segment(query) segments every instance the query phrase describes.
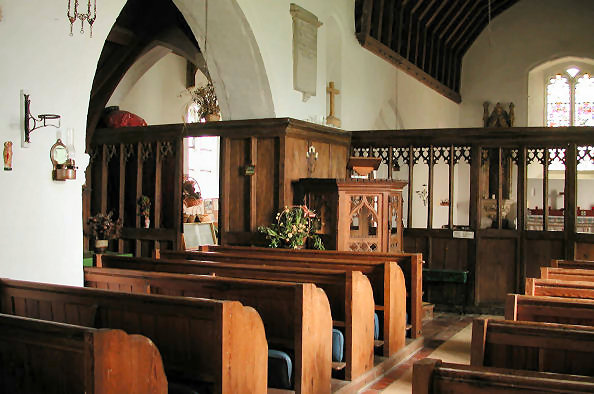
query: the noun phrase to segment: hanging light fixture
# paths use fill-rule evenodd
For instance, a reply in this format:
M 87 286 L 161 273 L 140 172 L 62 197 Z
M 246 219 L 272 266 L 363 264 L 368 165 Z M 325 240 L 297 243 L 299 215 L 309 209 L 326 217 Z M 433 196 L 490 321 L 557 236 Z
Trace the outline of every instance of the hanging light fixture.
M 68 0 L 68 5 L 67 16 L 70 23 L 70 36 L 73 36 L 73 24 L 78 18 L 81 22 L 81 26 L 80 33 L 84 35 L 84 21 L 86 20 L 90 27 L 90 36 L 92 39 L 92 28 L 96 18 L 96 0 L 93 0 L 93 11 L 91 14 L 91 0 L 86 0 L 88 1 L 86 14 L 78 12 L 79 0 L 74 0 L 74 9 L 71 13 L 71 0 Z

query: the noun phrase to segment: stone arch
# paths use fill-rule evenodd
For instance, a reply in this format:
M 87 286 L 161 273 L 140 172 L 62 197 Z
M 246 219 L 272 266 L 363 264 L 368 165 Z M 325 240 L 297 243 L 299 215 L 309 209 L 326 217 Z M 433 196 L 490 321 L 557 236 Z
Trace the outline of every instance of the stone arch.
M 95 79 L 91 93 L 87 123 L 87 146 L 91 143 L 94 131 L 104 107 L 120 82 L 137 61 L 142 60 L 142 55 L 150 52 L 157 46 L 164 46 L 191 60 L 198 57 L 196 64 L 200 65 L 206 62 L 204 69 L 210 76 L 215 88 L 223 116 L 226 120 L 239 119 L 276 117 L 268 78 L 256 39 L 242 10 L 235 0 L 219 0 L 215 1 L 199 0 L 172 0 L 171 6 L 178 9 L 201 50 L 192 49 L 187 37 L 180 36 L 179 32 L 168 32 L 155 36 L 153 42 L 143 42 L 137 39 L 132 40 L 132 47 L 122 49 L 122 56 L 111 56 L 117 60 L 100 71 L 96 71 Z M 134 70 L 127 84 L 140 77 L 139 73 L 151 62 L 156 61 L 163 53 L 156 51 L 148 57 L 150 61 Z
M 193 32 L 205 57 L 208 69 L 216 91 L 222 113 L 225 119 L 241 119 L 275 117 L 275 113 L 270 86 L 260 51 L 252 30 L 244 14 L 236 0 L 218 0 L 214 1 L 200 0 L 173 0 Z

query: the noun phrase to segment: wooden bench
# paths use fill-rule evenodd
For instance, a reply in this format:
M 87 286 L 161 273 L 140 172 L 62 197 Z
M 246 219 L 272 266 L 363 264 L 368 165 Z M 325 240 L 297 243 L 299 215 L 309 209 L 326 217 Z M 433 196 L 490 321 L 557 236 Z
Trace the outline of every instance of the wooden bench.
M 552 279 L 570 281 L 577 281 L 594 282 L 594 270 L 584 269 L 553 268 L 551 267 L 541 267 L 541 279 Z
M 594 299 L 594 283 L 590 282 L 574 281 L 568 281 L 549 279 L 526 278 L 525 295 L 542 296 L 547 296 L 571 298 L 577 298 Z
M 594 269 L 594 261 L 582 260 L 557 260 L 553 259 L 551 262 L 551 267 L 558 268 L 563 268 L 584 269 Z
M 513 294 L 508 294 L 506 299 L 505 310 L 505 320 L 557 323 L 594 326 L 594 300 L 538 296 L 533 296 Z
M 383 287 L 383 283 L 388 283 L 385 267 L 387 262 L 396 262 L 402 271 L 405 279 L 405 285 L 408 293 L 407 298 L 407 308 L 411 325 L 411 337 L 416 338 L 422 335 L 422 293 L 422 253 L 378 253 L 326 250 L 313 250 L 309 249 L 295 250 L 291 249 L 236 246 L 206 245 L 201 247 L 201 251 L 222 252 L 236 251 L 240 252 L 245 251 L 252 253 L 261 252 L 271 254 L 277 254 L 285 259 L 289 257 L 293 260 L 297 260 L 301 257 L 317 257 L 319 262 L 350 266 L 353 269 L 361 271 L 369 277 L 374 289 L 374 296 L 377 304 L 384 305 L 383 299 L 390 299 L 384 296 L 384 292 L 389 291 L 389 286 Z M 394 353 L 394 348 L 390 349 L 386 346 L 384 355 Z M 387 327 L 384 323 L 384 332 Z M 167 253 L 165 250 L 160 252 Z
M 295 389 L 296 393 L 329 393 L 331 386 L 332 340 L 331 336 L 332 320 L 329 303 L 324 291 L 311 284 L 293 283 L 168 273 L 120 269 L 84 267 L 85 286 L 102 289 L 138 293 L 234 300 L 257 310 L 262 319 L 270 348 L 285 350 L 294 355 Z
M 345 379 L 350 380 L 354 379 L 373 367 L 374 335 L 374 306 L 372 289 L 368 279 L 361 272 L 316 269 L 295 267 L 283 267 L 198 261 L 137 258 L 114 256 L 97 256 L 97 267 L 205 275 L 213 275 L 225 277 L 305 283 L 312 283 L 324 290 L 329 300 L 334 326 L 344 329 L 345 345 Z
M 594 327 L 548 323 L 481 319 L 475 319 L 472 328 L 471 357 L 471 365 L 558 373 L 594 376 L 594 364 L 592 360 L 594 353 Z
M 142 394 L 146 393 L 167 394 L 168 387 L 161 357 L 157 348 L 148 338 L 138 335 L 129 335 L 121 330 L 97 329 L 1 314 L 0 315 L 0 391 L 4 393 L 89 393 L 100 394 L 119 393 Z
M 547 393 L 583 393 L 594 392 L 594 379 L 589 377 L 542 372 L 514 370 L 502 368 L 480 367 L 449 363 L 443 363 L 441 360 L 426 358 L 416 362 L 413 366 L 412 394 L 449 393 L 466 394 L 483 393 L 487 394 L 498 393 L 531 393 L 536 394 Z
M 384 261 L 367 263 L 330 257 L 320 257 L 320 254 L 310 255 L 302 251 L 298 255 L 294 255 L 285 249 L 259 248 L 252 248 L 246 247 L 236 251 L 210 252 L 191 251 L 185 252 L 162 251 L 162 257 L 169 259 L 204 260 L 248 264 L 262 264 L 280 267 L 301 267 L 339 270 L 349 272 L 356 271 L 361 272 L 367 276 L 372 286 L 375 303 L 375 310 L 382 316 L 380 329 L 384 356 L 389 357 L 405 346 L 406 311 L 406 292 L 404 276 L 397 263 Z
M 121 329 L 131 334 L 145 335 L 153 341 L 160 351 L 169 381 L 184 383 L 203 391 L 214 393 L 266 392 L 268 349 L 262 322 L 257 312 L 252 307 L 246 307 L 235 301 L 221 301 L 175 297 L 118 293 L 110 291 L 0 279 L 0 313 L 34 318 L 96 328 L 108 328 Z

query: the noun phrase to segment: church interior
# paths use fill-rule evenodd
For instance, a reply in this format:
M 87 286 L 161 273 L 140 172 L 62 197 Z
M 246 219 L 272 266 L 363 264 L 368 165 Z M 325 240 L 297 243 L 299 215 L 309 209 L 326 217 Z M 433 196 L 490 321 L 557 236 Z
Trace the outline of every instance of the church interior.
M 389 393 L 594 392 L 594 78 L 594 3 L 590 0 L 256 0 L 48 0 L 41 2 L 0 0 L 0 71 L 3 165 L 0 177 L 0 391 L 19 393 Z

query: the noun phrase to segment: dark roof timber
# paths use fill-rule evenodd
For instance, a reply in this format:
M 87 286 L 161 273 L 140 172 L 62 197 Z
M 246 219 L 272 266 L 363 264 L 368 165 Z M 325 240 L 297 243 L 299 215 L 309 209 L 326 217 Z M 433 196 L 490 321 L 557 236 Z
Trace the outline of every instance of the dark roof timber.
M 516 3 L 517 0 L 355 0 L 356 35 L 361 45 L 457 103 L 461 102 L 460 88 L 462 57 L 491 20 Z

